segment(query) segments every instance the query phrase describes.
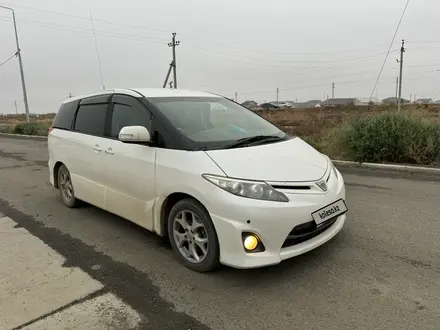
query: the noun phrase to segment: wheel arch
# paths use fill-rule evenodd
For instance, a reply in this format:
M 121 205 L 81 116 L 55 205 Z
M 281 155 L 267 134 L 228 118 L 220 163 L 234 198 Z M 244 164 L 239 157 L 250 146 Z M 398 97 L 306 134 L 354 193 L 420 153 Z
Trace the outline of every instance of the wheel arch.
M 53 174 L 54 186 L 57 190 L 59 188 L 58 179 L 58 172 L 61 166 L 65 164 L 60 161 L 57 161 L 54 166 L 53 170 Z
M 160 236 L 168 238 L 168 223 L 167 219 L 172 207 L 180 201 L 186 199 L 192 199 L 195 201 L 203 208 L 209 213 L 207 209 L 203 203 L 198 199 L 192 195 L 187 193 L 179 192 L 174 192 L 166 197 L 161 207 L 160 214 L 160 232 L 158 233 Z

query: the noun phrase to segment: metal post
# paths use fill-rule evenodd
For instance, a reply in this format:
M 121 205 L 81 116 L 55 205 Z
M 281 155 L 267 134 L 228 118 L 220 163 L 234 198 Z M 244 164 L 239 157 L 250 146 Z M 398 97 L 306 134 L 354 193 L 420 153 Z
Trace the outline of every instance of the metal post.
M 405 51 L 404 44 L 404 40 L 402 40 L 401 52 L 400 57 L 400 69 L 399 82 L 399 86 L 398 105 L 398 111 L 400 111 L 401 107 L 402 84 L 403 66 L 403 55 Z
M 174 65 L 173 66 L 173 62 L 171 62 L 170 65 L 169 69 L 167 73 L 166 78 L 163 85 L 163 88 L 165 88 L 167 84 L 171 71 L 172 70 Z
M 173 45 L 172 49 L 173 55 L 173 62 L 174 66 L 173 75 L 173 79 L 175 88 L 177 88 L 177 80 L 176 63 L 176 58 L 175 45 L 176 47 L 175 36 L 177 34 L 173 33 L 173 37 L 172 39 Z
M 6 9 L 11 11 L 12 13 L 15 36 L 17 51 L 17 56 L 18 58 L 20 71 L 22 88 L 23 98 L 25 107 L 26 117 L 27 122 L 30 122 L 29 113 L 28 101 L 24 74 L 23 65 L 22 61 L 21 52 L 19 44 L 18 34 L 14 10 L 12 8 L 1 5 L 0 4 L 0 8 Z
M 335 97 L 335 82 L 333 82 L 332 85 L 332 99 L 336 98 Z

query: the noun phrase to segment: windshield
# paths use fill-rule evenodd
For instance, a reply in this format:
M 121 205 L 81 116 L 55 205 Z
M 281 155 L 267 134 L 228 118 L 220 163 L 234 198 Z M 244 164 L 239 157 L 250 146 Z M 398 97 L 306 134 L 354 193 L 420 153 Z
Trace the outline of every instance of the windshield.
M 244 107 L 225 98 L 217 97 L 170 97 L 168 98 L 149 98 L 148 100 L 152 103 L 168 118 L 178 131 L 198 147 L 215 148 L 222 148 L 227 146 L 232 142 L 249 138 L 256 136 L 273 136 L 281 139 L 287 136 L 281 130 L 258 115 Z

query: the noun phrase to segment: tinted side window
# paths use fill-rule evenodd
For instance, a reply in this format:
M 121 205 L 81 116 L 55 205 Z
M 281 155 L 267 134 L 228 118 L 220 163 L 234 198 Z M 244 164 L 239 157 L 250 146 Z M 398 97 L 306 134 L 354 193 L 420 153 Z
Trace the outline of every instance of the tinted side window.
M 151 114 L 146 107 L 136 100 L 126 97 L 119 96 L 115 97 L 116 103 L 114 103 L 113 109 L 111 131 L 111 137 L 118 138 L 121 129 L 126 126 L 143 126 L 150 130 L 151 124 Z
M 70 130 L 79 101 L 72 101 L 74 102 L 70 102 L 63 104 L 62 104 L 55 117 L 53 122 L 52 127 L 62 129 Z
M 88 104 L 86 105 L 80 105 L 77 114 L 75 123 L 74 130 L 83 133 L 90 134 L 94 135 L 103 136 L 104 134 L 105 123 L 108 105 L 106 104 Z

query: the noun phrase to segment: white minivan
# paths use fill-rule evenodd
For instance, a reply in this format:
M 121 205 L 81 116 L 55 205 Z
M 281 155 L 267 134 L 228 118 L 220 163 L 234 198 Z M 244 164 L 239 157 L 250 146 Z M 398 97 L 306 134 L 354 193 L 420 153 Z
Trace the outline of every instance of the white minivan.
M 174 89 L 116 89 L 68 99 L 63 102 L 54 120 L 48 138 L 50 182 L 60 193 L 63 203 L 69 207 L 76 207 L 83 201 L 124 218 L 169 239 L 176 256 L 186 267 L 199 272 L 209 271 L 222 264 L 237 268 L 251 268 L 273 265 L 316 248 L 333 238 L 342 228 L 346 220 L 345 186 L 343 178 L 330 159 L 297 137 L 289 136 L 257 114 L 224 97 L 209 93 Z

